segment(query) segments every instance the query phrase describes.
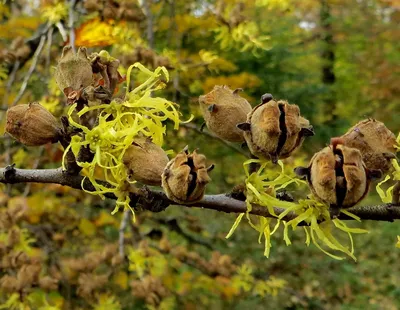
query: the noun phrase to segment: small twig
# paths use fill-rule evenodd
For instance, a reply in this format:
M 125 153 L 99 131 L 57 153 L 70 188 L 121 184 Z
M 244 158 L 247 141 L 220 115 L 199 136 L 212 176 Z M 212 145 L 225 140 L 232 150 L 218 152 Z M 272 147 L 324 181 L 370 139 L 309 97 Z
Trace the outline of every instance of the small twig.
M 16 74 L 20 66 L 20 62 L 18 59 L 14 64 L 10 75 L 9 75 L 6 87 L 6 91 L 3 98 L 3 106 L 6 110 L 7 109 L 8 103 L 8 97 L 11 90 L 11 88 L 15 80 L 16 76 Z
M 32 58 L 32 63 L 24 79 L 19 92 L 12 104 L 12 106 L 16 105 L 22 97 L 25 91 L 28 84 L 29 80 L 35 69 L 39 58 L 44 46 L 46 39 L 46 34 L 42 35 L 38 46 Z
M 148 44 L 150 49 L 154 49 L 154 41 L 153 22 L 153 15 L 151 11 L 151 8 L 152 0 L 143 0 L 143 10 L 147 18 L 147 38 Z
M 62 36 L 63 42 L 67 42 L 68 40 L 68 35 L 65 29 L 63 24 L 61 22 L 58 22 L 57 21 L 56 26 L 58 29 L 61 36 Z
M 192 124 L 188 123 L 190 124 L 181 124 L 181 126 L 186 128 L 191 129 L 201 134 L 219 141 L 224 144 L 226 145 L 233 150 L 238 153 L 241 154 L 247 158 L 249 158 L 250 154 L 238 147 L 220 138 L 214 134 L 209 132 L 203 131 L 200 130 L 196 125 Z
M 47 49 L 46 59 L 45 66 L 47 71 L 49 72 L 50 68 L 51 60 L 51 54 L 52 38 L 54 30 L 54 27 L 51 27 L 48 32 L 47 37 L 47 45 L 46 49 Z
M 75 45 L 75 41 L 74 22 L 74 9 L 76 2 L 76 0 L 71 0 L 69 8 L 69 17 L 68 21 L 69 33 L 70 33 L 69 38 L 69 43 L 74 53 L 76 52 Z
M 119 231 L 119 253 L 121 257 L 125 257 L 124 245 L 125 241 L 124 235 L 127 224 L 131 217 L 131 210 L 125 210 L 120 224 Z

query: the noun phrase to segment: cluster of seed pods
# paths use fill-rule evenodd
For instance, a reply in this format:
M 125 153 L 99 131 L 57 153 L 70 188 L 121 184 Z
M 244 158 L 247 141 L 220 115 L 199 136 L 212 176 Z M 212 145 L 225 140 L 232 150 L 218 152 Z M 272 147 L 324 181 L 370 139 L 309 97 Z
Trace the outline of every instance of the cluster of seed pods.
M 389 172 L 392 166 L 391 159 L 395 158 L 396 137 L 383 123 L 373 119 L 367 119 L 358 123 L 342 136 L 331 140 L 331 144 L 315 154 L 307 167 L 296 167 L 296 173 L 307 178 L 311 191 L 316 198 L 337 210 L 352 207 L 363 199 L 368 193 L 371 181 Z M 238 90 L 231 91 L 227 86 L 215 86 L 211 92 L 198 98 L 207 128 L 221 138 L 231 142 L 245 142 L 253 156 L 276 163 L 280 159 L 287 158 L 300 148 L 306 137 L 313 136 L 314 131 L 308 120 L 301 115 L 299 107 L 284 100 L 275 101 L 271 94 L 263 94 L 260 104 L 251 109 L 250 104 L 243 98 L 239 96 Z

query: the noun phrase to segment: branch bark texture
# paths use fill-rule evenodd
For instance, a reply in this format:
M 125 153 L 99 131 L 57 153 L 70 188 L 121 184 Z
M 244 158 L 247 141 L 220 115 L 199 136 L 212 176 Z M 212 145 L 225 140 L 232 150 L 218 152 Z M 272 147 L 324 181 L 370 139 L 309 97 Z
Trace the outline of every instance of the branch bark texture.
M 192 208 L 200 208 L 218 211 L 228 213 L 245 213 L 247 209 L 245 202 L 231 197 L 227 194 L 209 195 L 205 195 L 202 200 L 194 204 L 178 204 L 168 199 L 164 192 L 145 188 L 139 190 L 135 193 L 131 193 L 131 201 L 136 202 L 141 201 L 141 205 L 147 210 L 155 212 L 161 211 L 170 205 Z M 80 175 L 71 175 L 59 168 L 55 169 L 17 169 L 12 166 L 4 168 L 0 168 L 0 182 L 5 184 L 24 183 L 50 183 L 64 185 L 76 189 L 82 190 L 82 185 L 86 190 L 91 191 L 95 190 L 93 186 L 89 180 Z M 386 204 L 381 205 L 359 206 L 346 209 L 350 212 L 364 220 L 389 221 L 391 222 L 400 218 L 400 205 Z M 266 217 L 273 217 L 266 207 L 254 204 L 250 213 L 256 215 Z M 295 213 L 290 213 L 282 219 L 288 221 L 298 216 Z M 343 214 L 340 214 L 338 219 L 349 220 L 353 219 Z M 275 207 L 275 213 L 278 215 L 285 211 L 284 209 Z M 116 199 L 115 195 L 107 193 L 106 198 Z M 100 182 L 107 187 L 107 182 L 97 181 Z M 153 209 L 156 204 L 159 208 Z

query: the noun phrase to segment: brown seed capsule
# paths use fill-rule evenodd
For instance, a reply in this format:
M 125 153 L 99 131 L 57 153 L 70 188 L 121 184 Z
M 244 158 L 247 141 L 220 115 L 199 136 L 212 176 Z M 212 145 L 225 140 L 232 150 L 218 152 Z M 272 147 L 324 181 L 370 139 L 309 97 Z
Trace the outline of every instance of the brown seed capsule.
M 345 145 L 351 147 L 359 149 L 363 157 L 363 159 L 368 169 L 380 169 L 383 173 L 387 173 L 392 167 L 390 160 L 394 158 L 396 150 L 394 146 L 396 143 L 396 137 L 383 123 L 372 119 L 367 119 L 362 121 L 361 121 L 351 128 L 349 130 L 346 134 L 341 137 L 343 140 Z
M 38 103 L 32 103 L 28 104 L 22 104 L 14 106 L 8 109 L 6 117 L 7 118 L 6 131 L 16 140 L 28 146 L 37 146 L 57 142 L 61 136 L 61 129 L 55 117 L 42 106 Z
M 251 106 L 246 99 L 239 96 L 238 92 L 240 89 L 233 91 L 226 86 L 215 86 L 211 92 L 205 95 L 199 97 L 199 101 L 202 113 L 209 131 L 210 130 L 222 139 L 232 142 L 244 142 L 243 132 L 236 127 L 236 125 L 246 121 L 247 114 L 251 112 Z
M 201 200 L 204 195 L 206 185 L 212 180 L 210 178 L 207 173 L 212 170 L 214 166 L 212 165 L 207 168 L 206 165 L 206 156 L 197 153 L 196 150 L 189 154 L 186 148 L 168 163 L 162 175 L 162 186 L 168 198 L 178 203 L 193 203 Z
M 49 291 L 53 290 L 57 290 L 58 286 L 58 280 L 53 278 L 49 276 L 45 276 L 39 279 L 39 287 L 44 290 Z
M 332 145 L 326 147 L 314 155 L 311 160 L 308 168 L 299 167 L 295 170 L 298 175 L 306 176 L 311 190 L 316 198 L 332 207 L 343 208 L 348 208 L 353 206 L 362 200 L 367 195 L 371 179 L 381 177 L 381 172 L 378 170 L 368 170 L 363 161 L 362 156 L 359 150 L 354 148 L 348 147 L 343 145 L 340 139 L 332 139 Z
M 155 144 L 148 139 L 144 138 L 138 138 L 126 151 L 123 158 L 123 162 L 126 167 L 131 178 L 147 185 L 161 186 L 161 176 L 169 160 L 164 150 L 159 146 Z
M 252 154 L 260 158 L 269 159 L 276 163 L 279 158 L 288 158 L 294 151 L 300 147 L 306 137 L 314 135 L 313 127 L 309 123 L 309 121 L 300 115 L 300 111 L 298 105 L 289 104 L 285 101 L 275 101 L 269 93 L 262 96 L 262 103 L 255 107 L 248 115 L 247 122 L 238 124 L 238 128 L 244 131 L 244 136 L 248 146 Z
M 63 50 L 55 74 L 57 84 L 62 91 L 69 87 L 72 90 L 78 90 L 82 88 L 86 87 L 90 85 L 92 81 L 92 68 L 87 56 L 86 48 L 83 47 L 79 48 L 77 54 L 74 53 L 71 46 L 66 46 Z

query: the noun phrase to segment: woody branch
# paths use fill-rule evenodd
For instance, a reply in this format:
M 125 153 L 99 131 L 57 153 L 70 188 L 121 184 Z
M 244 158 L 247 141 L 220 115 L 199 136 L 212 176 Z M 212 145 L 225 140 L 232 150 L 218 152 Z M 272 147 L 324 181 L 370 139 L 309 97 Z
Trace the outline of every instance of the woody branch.
M 144 187 L 130 194 L 133 204 L 140 203 L 143 209 L 155 212 L 161 211 L 170 205 L 192 208 L 203 208 L 228 213 L 243 213 L 247 212 L 246 202 L 232 198 L 227 194 L 209 195 L 205 195 L 201 201 L 193 204 L 179 204 L 168 199 L 164 192 L 150 189 Z M 50 183 L 64 185 L 76 189 L 82 190 L 82 184 L 86 191 L 93 191 L 95 188 L 88 179 L 80 175 L 72 175 L 65 172 L 61 168 L 55 169 L 17 169 L 12 166 L 4 168 L 0 168 L 0 182 L 5 184 L 24 183 Z M 400 218 L 400 205 L 385 204 L 379 205 L 359 206 L 346 209 L 350 212 L 364 220 L 387 221 L 391 222 Z M 266 217 L 275 217 L 264 207 L 259 205 L 253 204 L 250 214 Z M 294 219 L 297 215 L 292 212 L 282 219 L 287 221 Z M 353 219 L 343 214 L 339 214 L 338 219 L 349 220 Z M 275 207 L 274 210 L 277 216 L 282 213 L 284 209 Z M 116 199 L 115 195 L 109 193 L 104 195 L 111 199 Z M 107 187 L 107 182 L 101 181 L 97 181 Z

